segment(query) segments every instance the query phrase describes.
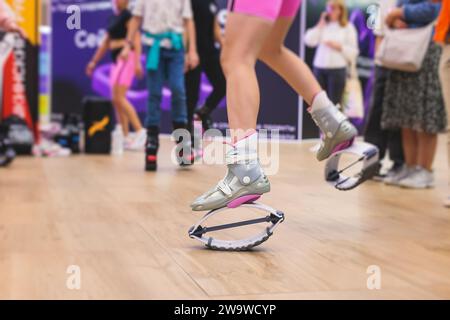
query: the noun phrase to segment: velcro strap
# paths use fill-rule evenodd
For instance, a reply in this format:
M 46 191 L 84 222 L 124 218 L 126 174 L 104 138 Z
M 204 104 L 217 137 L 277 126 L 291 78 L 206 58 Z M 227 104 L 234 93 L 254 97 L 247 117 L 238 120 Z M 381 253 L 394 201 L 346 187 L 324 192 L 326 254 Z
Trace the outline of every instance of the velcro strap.
M 227 197 L 231 197 L 232 195 L 232 191 L 228 185 L 223 181 L 220 181 L 217 186 L 219 190 L 223 192 Z
M 254 160 L 257 160 L 258 158 L 258 154 L 256 153 L 244 154 L 232 153 L 228 153 L 226 157 L 226 163 L 227 165 L 232 164 L 236 164 L 242 162 Z
M 334 110 L 334 118 L 335 118 L 338 123 L 339 121 L 339 123 L 343 121 L 348 120 L 348 119 L 345 114 L 339 111 L 341 108 L 342 107 L 338 104 Z

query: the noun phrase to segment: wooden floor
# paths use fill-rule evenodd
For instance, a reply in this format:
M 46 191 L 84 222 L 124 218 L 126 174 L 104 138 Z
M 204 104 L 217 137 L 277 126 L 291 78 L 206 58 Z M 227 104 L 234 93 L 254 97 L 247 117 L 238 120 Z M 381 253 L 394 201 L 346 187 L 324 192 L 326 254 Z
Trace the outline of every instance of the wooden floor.
M 161 151 L 160 170 L 156 173 L 143 173 L 141 153 L 128 153 L 123 156 L 77 156 L 55 159 L 20 158 L 8 169 L 0 169 L 0 299 L 39 299 L 157 299 L 407 299 L 450 298 L 450 211 L 440 205 L 447 192 L 447 157 L 442 136 L 436 163 L 437 188 L 430 190 L 410 191 L 369 182 L 350 192 L 337 192 L 323 181 L 323 163 L 318 163 L 309 149 L 312 143 L 281 145 L 281 166 L 278 175 L 271 177 L 272 190 L 262 201 L 285 212 L 287 217 L 271 239 L 253 252 L 227 253 L 206 250 L 197 242 L 188 238 L 187 230 L 201 215 L 190 211 L 188 205 L 192 199 L 217 182 L 225 170 L 217 166 L 196 165 L 191 170 L 180 170 L 169 161 L 168 151 L 172 144 L 165 140 Z M 367 290 L 367 268 L 371 265 L 379 266 L 381 273 L 381 290 Z M 66 285 L 69 265 L 78 265 L 81 271 L 81 290 L 69 290 Z

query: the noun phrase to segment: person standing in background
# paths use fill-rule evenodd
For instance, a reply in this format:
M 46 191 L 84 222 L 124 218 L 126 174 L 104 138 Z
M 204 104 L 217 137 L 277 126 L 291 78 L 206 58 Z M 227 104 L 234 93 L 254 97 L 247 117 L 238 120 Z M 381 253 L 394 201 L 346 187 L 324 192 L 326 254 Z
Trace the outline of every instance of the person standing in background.
M 450 0 L 442 0 L 442 5 L 435 32 L 434 39 L 436 42 L 442 45 L 442 54 L 440 62 L 439 72 L 443 95 L 447 113 L 447 124 L 450 124 Z M 447 139 L 448 161 L 448 167 L 450 171 L 450 131 L 447 126 Z M 448 196 L 444 204 L 445 206 L 450 208 L 450 196 Z
M 112 102 L 115 108 L 119 124 L 125 138 L 125 148 L 129 150 L 142 150 L 145 144 L 146 136 L 146 132 L 143 128 L 140 120 L 133 106 L 127 98 L 127 93 L 132 84 L 135 74 L 142 79 L 143 73 L 140 59 L 141 53 L 141 44 L 140 37 L 136 36 L 133 41 L 134 50 L 129 55 L 126 60 L 118 59 L 120 53 L 125 44 L 125 39 L 129 22 L 132 16 L 128 8 L 128 0 L 112 0 L 114 13 L 109 19 L 107 30 L 107 34 L 105 37 L 86 68 L 86 74 L 90 77 L 98 63 L 109 49 L 111 52 L 113 63 L 110 75 L 110 82 Z M 129 133 L 129 127 L 130 123 L 136 133 L 133 139 Z
M 381 125 L 382 108 L 384 97 L 384 92 L 387 78 L 390 70 L 386 68 L 375 58 L 374 83 L 374 89 L 373 89 L 369 116 L 366 125 L 364 133 L 364 140 L 377 146 L 379 150 L 379 157 L 380 161 L 384 159 L 387 149 L 389 152 L 389 158 L 393 161 L 393 165 L 384 178 L 379 172 L 374 178 L 374 180 L 384 180 L 388 183 L 402 167 L 404 163 L 403 149 L 402 145 L 400 129 L 386 130 L 382 130 Z M 387 27 L 385 19 L 389 11 L 396 6 L 396 0 L 379 0 L 379 23 L 373 31 L 376 37 L 375 46 L 375 50 L 377 51 L 382 40 Z
M 359 53 L 357 34 L 355 27 L 348 20 L 348 11 L 343 0 L 330 0 L 327 4 L 326 11 L 322 13 L 320 20 L 316 26 L 306 31 L 305 38 L 306 45 L 310 47 L 317 47 L 313 63 L 314 73 L 319 83 L 328 95 L 331 101 L 336 105 L 341 103 L 345 87 L 348 67 L 351 63 L 356 63 L 356 59 Z
M 223 43 L 221 29 L 217 19 L 218 8 L 216 4 L 215 0 L 191 0 L 196 30 L 197 48 L 200 59 L 200 65 L 196 68 L 188 71 L 185 77 L 188 113 L 188 123 L 189 129 L 192 135 L 193 117 L 195 112 L 202 122 L 203 129 L 206 131 L 212 126 L 211 113 L 219 104 L 225 96 L 226 90 L 226 81 L 220 63 L 220 51 L 216 46 L 216 41 L 221 47 Z M 196 111 L 201 83 L 201 75 L 204 71 L 212 86 L 213 90 L 206 100 L 204 104 Z
M 147 131 L 147 137 L 145 161 L 145 171 L 153 171 L 157 170 L 157 154 L 159 147 L 159 139 L 163 82 L 167 81 L 172 95 L 171 100 L 171 109 L 173 129 L 187 129 L 187 110 L 184 78 L 185 62 L 185 51 L 188 68 L 193 69 L 197 67 L 199 63 L 196 45 L 196 37 L 191 4 L 190 0 L 137 0 L 134 9 L 127 36 L 127 43 L 120 53 L 121 59 L 126 59 L 133 48 L 133 40 L 138 30 L 142 25 L 143 33 L 142 40 L 147 49 L 147 82 L 149 94 L 148 109 L 145 124 Z M 193 161 L 192 149 L 190 147 L 191 141 L 183 141 L 181 137 L 177 142 L 183 145 L 183 150 L 190 150 L 188 155 L 179 153 L 176 158 L 180 166 L 191 165 Z M 184 34 L 188 35 L 187 44 L 187 49 L 184 43 Z
M 385 97 L 383 101 L 382 128 L 386 129 L 401 128 L 402 132 L 402 141 L 405 159 L 405 164 L 391 180 L 391 184 L 407 188 L 413 188 L 417 189 L 430 188 L 434 186 L 434 176 L 432 168 L 437 146 L 437 134 L 446 130 L 447 120 L 438 73 L 439 63 L 442 49 L 430 39 L 422 45 L 428 48 L 420 70 L 416 72 L 407 72 L 396 70 L 390 72 L 386 84 Z M 420 28 L 428 25 L 436 19 L 440 10 L 440 4 L 425 0 L 398 0 L 396 8 L 390 11 L 386 18 L 386 22 L 389 27 L 394 29 L 411 28 Z

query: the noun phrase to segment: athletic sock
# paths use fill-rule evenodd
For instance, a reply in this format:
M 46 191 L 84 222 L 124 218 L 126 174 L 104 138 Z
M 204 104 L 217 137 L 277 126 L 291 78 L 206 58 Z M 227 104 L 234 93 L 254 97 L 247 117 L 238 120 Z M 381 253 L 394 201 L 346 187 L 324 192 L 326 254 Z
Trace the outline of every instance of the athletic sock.
M 329 106 L 333 105 L 332 101 L 329 99 L 325 91 L 322 91 L 315 95 L 315 96 L 313 99 L 312 106 L 311 104 L 310 112 L 312 112 L 329 107 Z
M 242 138 L 233 144 L 233 146 L 237 153 L 237 157 L 238 159 L 246 161 L 251 160 L 257 160 L 258 156 L 258 133 L 255 131 Z

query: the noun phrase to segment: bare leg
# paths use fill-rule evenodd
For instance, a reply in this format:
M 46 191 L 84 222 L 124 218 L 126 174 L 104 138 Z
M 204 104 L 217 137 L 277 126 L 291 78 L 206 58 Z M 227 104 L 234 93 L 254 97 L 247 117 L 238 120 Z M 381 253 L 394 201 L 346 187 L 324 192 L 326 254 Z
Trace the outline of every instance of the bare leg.
M 126 96 L 128 89 L 126 86 L 117 86 L 118 95 L 118 99 L 123 111 L 128 121 L 136 132 L 142 130 L 142 125 L 138 116 L 134 108 L 128 100 Z
M 114 85 L 112 89 L 112 103 L 116 111 L 116 114 L 118 118 L 118 122 L 121 126 L 123 131 L 124 136 L 127 136 L 129 132 L 129 127 L 128 129 L 129 124 L 128 119 L 122 107 L 121 101 L 120 94 L 119 86 L 115 85 Z
M 322 89 L 308 66 L 295 54 L 290 50 L 284 46 L 284 41 L 287 34 L 293 21 L 293 18 L 279 18 L 276 22 L 265 42 L 260 54 L 259 58 L 288 82 L 291 87 L 301 96 L 304 98 L 307 104 L 311 105 L 313 99 L 316 94 L 322 91 Z
M 129 133 L 129 120 L 126 114 L 122 108 L 121 110 L 121 117 L 122 119 L 121 124 L 124 136 L 127 137 Z
M 447 62 L 450 61 L 450 44 L 448 44 L 443 47 L 443 51 L 441 57 L 440 63 L 439 72 L 441 83 L 444 102 L 446 106 L 447 114 L 448 125 L 447 130 L 447 146 L 448 162 L 449 176 L 450 174 L 450 115 L 450 64 Z M 450 197 L 448 197 L 446 201 L 446 206 L 450 208 Z M 450 185 L 450 175 L 449 177 L 449 187 Z
M 287 33 L 293 21 L 293 18 L 278 18 L 267 38 L 259 57 L 263 61 L 287 81 L 290 85 L 311 107 L 311 116 L 323 134 L 324 132 L 322 143 L 316 155 L 318 160 L 321 161 L 326 159 L 335 152 L 351 146 L 354 138 L 357 134 L 357 130 L 333 104 L 322 89 L 308 66 L 295 54 L 284 46 L 284 41 Z
M 256 75 L 255 65 L 261 49 L 274 24 L 267 20 L 261 18 L 244 15 L 237 13 L 229 13 L 226 32 L 225 43 L 221 58 L 222 65 L 227 82 L 227 107 L 229 126 L 232 131 L 232 138 L 237 141 L 244 136 L 246 132 L 255 130 L 259 108 L 260 100 L 259 88 Z
M 190 205 L 194 211 L 201 211 L 219 208 L 230 204 L 234 201 L 249 201 L 247 197 L 254 198 L 270 191 L 270 184 L 259 163 L 257 151 L 257 134 L 253 134 L 255 130 L 260 102 L 258 81 L 256 76 L 255 65 L 262 46 L 273 25 L 271 21 L 264 19 L 232 12 L 228 17 L 225 44 L 221 59 L 222 65 L 227 82 L 227 108 L 229 125 L 234 143 L 233 148 L 226 154 L 228 170 L 226 175 L 215 187 L 198 198 Z
M 418 161 L 417 157 L 418 153 L 418 139 L 417 132 L 414 131 L 408 128 L 403 128 L 402 131 L 402 138 L 405 160 L 406 164 L 410 167 L 416 166 L 418 165 Z
M 417 155 L 417 164 L 431 172 L 432 166 L 434 159 L 436 151 L 437 145 L 437 134 L 431 134 L 423 132 L 418 132 L 417 135 L 418 140 Z

